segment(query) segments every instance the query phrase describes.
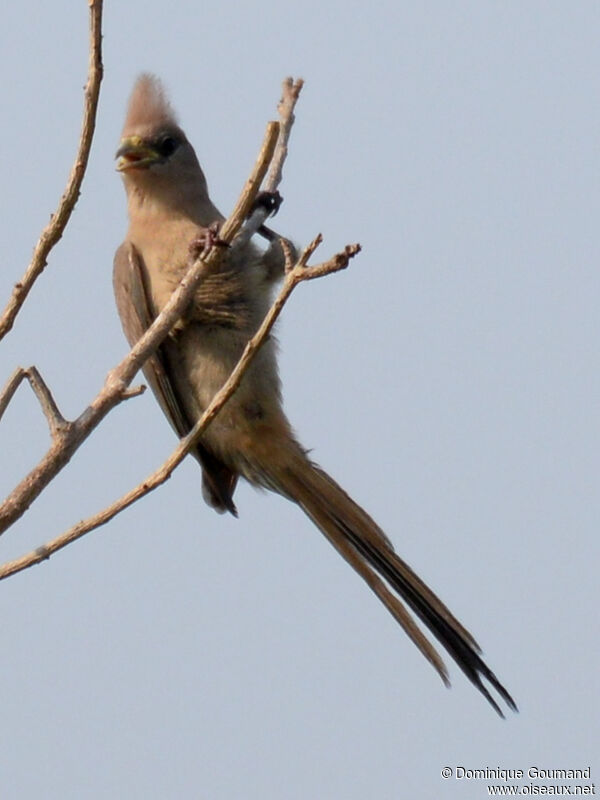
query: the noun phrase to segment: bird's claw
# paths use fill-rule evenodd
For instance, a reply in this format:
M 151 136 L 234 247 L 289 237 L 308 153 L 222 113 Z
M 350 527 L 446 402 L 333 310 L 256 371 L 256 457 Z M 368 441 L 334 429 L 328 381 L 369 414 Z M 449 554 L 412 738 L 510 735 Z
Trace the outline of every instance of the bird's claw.
M 215 221 L 194 239 L 189 246 L 189 251 L 192 258 L 196 259 L 207 255 L 213 247 L 230 247 L 229 243 L 219 237 L 219 233 L 221 225 L 220 221 Z
M 254 202 L 251 213 L 259 209 L 263 209 L 268 212 L 268 216 L 275 216 L 277 213 L 283 201 L 283 198 L 277 189 L 275 192 L 263 191 L 258 193 Z

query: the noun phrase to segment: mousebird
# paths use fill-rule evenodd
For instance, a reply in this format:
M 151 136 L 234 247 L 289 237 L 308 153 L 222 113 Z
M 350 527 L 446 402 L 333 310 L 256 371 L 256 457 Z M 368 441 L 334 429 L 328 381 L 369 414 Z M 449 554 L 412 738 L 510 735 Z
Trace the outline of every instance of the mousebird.
M 201 466 L 203 498 L 217 511 L 237 514 L 232 495 L 241 476 L 251 484 L 277 493 L 297 504 L 370 587 L 449 686 L 447 669 L 439 655 L 414 618 L 429 630 L 498 713 L 503 713 L 489 690 L 493 689 L 512 710 L 517 708 L 511 696 L 482 659 L 476 641 L 433 592 L 397 554 L 391 542 L 375 522 L 327 473 L 311 460 L 297 439 L 283 410 L 274 339 L 270 338 L 259 351 L 237 390 L 203 434 L 192 451 Z M 209 197 L 205 176 L 158 79 L 145 73 L 138 78 L 132 93 L 116 159 L 127 193 L 129 226 L 125 241 L 115 254 L 114 287 L 119 314 L 128 342 L 133 346 L 168 301 L 188 269 L 190 245 L 224 219 Z M 220 264 L 199 285 L 185 313 L 155 353 L 145 363 L 143 373 L 169 421 L 180 438 L 189 431 L 227 379 L 270 306 L 272 285 L 283 275 L 285 258 L 279 241 L 275 239 L 263 251 L 250 241 L 228 247 Z

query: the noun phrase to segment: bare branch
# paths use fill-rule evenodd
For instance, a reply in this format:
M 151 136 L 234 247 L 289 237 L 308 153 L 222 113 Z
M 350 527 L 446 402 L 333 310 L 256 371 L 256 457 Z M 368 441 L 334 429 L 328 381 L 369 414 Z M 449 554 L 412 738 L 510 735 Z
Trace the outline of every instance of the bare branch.
M 19 484 L 0 506 L 0 534 L 21 517 L 48 484 L 69 461 L 78 448 L 109 412 L 113 408 L 125 398 L 127 388 L 146 360 L 167 335 L 190 301 L 197 286 L 205 274 L 217 265 L 223 256 L 223 248 L 214 245 L 208 254 L 194 260 L 184 278 L 154 322 L 119 365 L 109 373 L 101 390 L 84 412 L 62 432 L 61 438 L 53 441 L 45 456 Z M 278 133 L 278 123 L 269 123 L 259 158 L 232 214 L 221 228 L 220 237 L 226 241 L 230 241 L 244 221 L 272 158 Z
M 360 244 L 355 244 L 347 245 L 343 251 L 335 255 L 329 260 L 320 264 L 312 266 L 304 266 L 306 262 L 314 250 L 321 242 L 320 234 L 305 250 L 302 255 L 299 262 L 304 269 L 298 280 L 310 280 L 321 277 L 346 268 L 351 258 L 358 254 L 361 250 Z
M 294 110 L 304 83 L 301 78 L 294 81 L 290 76 L 283 81 L 282 88 L 282 96 L 278 105 L 278 109 L 280 120 L 280 128 L 277 146 L 265 185 L 265 190 L 272 192 L 278 187 L 282 179 L 282 170 L 288 151 L 288 143 L 292 127 L 295 121 Z
M 51 434 L 54 439 L 58 438 L 70 424 L 61 414 L 51 392 L 35 366 L 31 366 L 25 372 L 30 384 L 40 403 L 40 405 L 48 422 Z
M 21 367 L 17 367 L 7 382 L 0 394 L 0 420 L 4 414 L 5 411 L 22 381 L 26 377 L 25 370 Z
M 49 253 L 62 236 L 79 196 L 82 182 L 87 167 L 95 125 L 98 100 L 103 72 L 101 46 L 102 0 L 89 0 L 90 18 L 90 45 L 88 79 L 84 94 L 84 111 L 82 129 L 77 153 L 66 188 L 55 213 L 42 232 L 34 250 L 33 257 L 22 278 L 14 287 L 11 297 L 0 319 L 0 341 L 12 328 L 15 320 L 33 285 L 46 266 Z
M 0 395 L 0 418 L 2 417 L 9 403 L 22 380 L 27 379 L 37 397 L 43 412 L 47 420 L 52 438 L 56 439 L 63 435 L 70 424 L 62 415 L 48 387 L 35 366 L 27 368 L 18 367 L 11 377 Z
M 280 291 L 255 335 L 249 340 L 241 357 L 225 384 L 215 396 L 202 416 L 165 462 L 145 480 L 102 511 L 75 525 L 57 537 L 33 551 L 0 567 L 0 580 L 24 570 L 47 559 L 53 554 L 93 530 L 107 523 L 119 513 L 165 482 L 188 453 L 194 444 L 236 390 L 254 357 L 267 338 L 291 293 L 299 283 L 339 271 L 347 266 L 351 258 L 361 250 L 359 245 L 350 245 L 327 261 L 313 266 L 306 266 L 306 262 L 321 240 L 320 234 L 303 252 L 298 262 L 286 275 Z

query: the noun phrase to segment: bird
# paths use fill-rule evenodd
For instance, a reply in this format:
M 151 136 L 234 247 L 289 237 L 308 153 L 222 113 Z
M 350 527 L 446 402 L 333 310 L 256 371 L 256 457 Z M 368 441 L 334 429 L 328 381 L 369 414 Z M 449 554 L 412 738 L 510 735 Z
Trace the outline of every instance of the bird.
M 202 493 L 209 507 L 238 516 L 233 496 L 240 477 L 255 487 L 270 490 L 297 504 L 374 592 L 447 685 L 451 685 L 446 665 L 417 620 L 433 635 L 500 716 L 504 716 L 500 701 L 516 712 L 516 702 L 484 661 L 477 641 L 395 550 L 391 541 L 371 517 L 311 457 L 298 440 L 283 408 L 275 338 L 269 337 L 255 357 L 239 387 L 197 442 L 192 453 L 202 469 Z M 127 340 L 132 347 L 153 322 L 189 268 L 189 246 L 225 219 L 210 199 L 206 178 L 193 148 L 178 121 L 162 82 L 152 74 L 142 73 L 132 89 L 116 158 L 127 196 L 129 224 L 125 240 L 115 254 L 113 280 L 117 308 Z M 169 422 L 180 438 L 187 434 L 226 380 L 267 312 L 274 287 L 284 272 L 285 259 L 280 240 L 273 237 L 266 248 L 260 248 L 250 239 L 226 249 L 218 267 L 202 279 L 190 303 L 172 330 L 143 367 L 144 375 Z

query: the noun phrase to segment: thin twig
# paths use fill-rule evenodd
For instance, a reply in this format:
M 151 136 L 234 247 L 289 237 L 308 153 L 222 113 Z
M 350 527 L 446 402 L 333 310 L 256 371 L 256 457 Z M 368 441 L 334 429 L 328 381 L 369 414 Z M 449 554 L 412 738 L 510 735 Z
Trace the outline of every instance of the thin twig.
M 27 368 L 18 367 L 9 379 L 0 396 L 0 418 L 2 417 L 17 388 L 23 380 L 27 379 L 40 404 L 43 412 L 48 422 L 50 433 L 53 439 L 61 437 L 70 424 L 61 414 L 49 388 L 35 366 L 31 366 Z
M 65 431 L 69 424 L 60 412 L 51 392 L 35 366 L 31 366 L 25 371 L 30 384 L 39 401 L 43 412 L 47 419 L 52 437 L 56 439 Z
M 48 559 L 53 554 L 93 530 L 107 523 L 122 511 L 166 481 L 173 471 L 189 452 L 196 441 L 236 390 L 255 355 L 267 338 L 290 295 L 299 283 L 339 271 L 347 266 L 351 258 L 360 251 L 359 245 L 350 245 L 327 261 L 313 266 L 306 266 L 306 262 L 321 240 L 320 235 L 304 250 L 298 262 L 286 275 L 280 291 L 255 335 L 249 340 L 241 357 L 225 384 L 215 396 L 202 416 L 165 462 L 145 480 L 102 511 L 78 523 L 57 537 L 33 551 L 0 567 L 0 580 L 4 579 Z
M 21 383 L 26 378 L 25 371 L 22 367 L 17 367 L 5 385 L 0 394 L 0 419 L 2 418 L 11 400 Z
M 225 248 L 213 246 L 207 256 L 203 254 L 192 263 L 186 274 L 162 311 L 126 357 L 108 375 L 100 392 L 78 418 L 68 426 L 59 439 L 55 439 L 44 457 L 17 486 L 0 506 L 0 535 L 20 518 L 48 484 L 69 461 L 79 447 L 109 412 L 125 398 L 127 388 L 139 370 L 175 324 L 190 301 L 200 281 L 209 270 L 215 267 L 223 256 Z M 229 242 L 243 223 L 248 208 L 252 206 L 261 181 L 266 173 L 273 154 L 278 133 L 278 123 L 269 123 L 259 157 L 232 214 L 221 228 L 220 237 Z
M 90 20 L 90 44 L 88 78 L 84 93 L 84 111 L 81 134 L 76 157 L 63 195 L 56 211 L 51 217 L 49 224 L 43 230 L 34 250 L 33 257 L 22 278 L 14 287 L 11 297 L 0 319 L 0 340 L 11 330 L 18 314 L 36 280 L 46 267 L 49 253 L 62 236 L 79 196 L 82 182 L 87 167 L 95 125 L 98 101 L 103 71 L 101 46 L 102 0 L 89 0 Z
M 275 153 L 265 185 L 265 191 L 273 192 L 278 187 L 282 179 L 283 165 L 287 156 L 289 139 L 295 119 L 294 110 L 304 83 L 302 78 L 295 80 L 289 76 L 282 83 L 282 96 L 279 102 L 278 107 L 280 126 L 279 137 Z

